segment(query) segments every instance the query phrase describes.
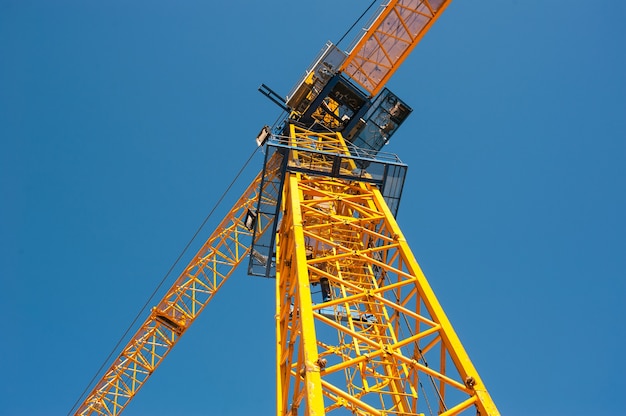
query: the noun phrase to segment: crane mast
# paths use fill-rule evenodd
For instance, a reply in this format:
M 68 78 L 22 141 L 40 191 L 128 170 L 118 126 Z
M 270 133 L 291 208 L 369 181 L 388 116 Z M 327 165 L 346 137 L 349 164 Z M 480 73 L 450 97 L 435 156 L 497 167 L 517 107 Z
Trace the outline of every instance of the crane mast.
M 281 221 L 277 246 L 277 399 L 279 415 L 321 415 L 345 412 L 358 415 L 418 415 L 428 413 L 455 415 L 474 408 L 482 415 L 499 414 L 495 406 L 416 261 L 383 195 L 386 187 L 374 185 L 372 174 L 360 181 L 352 177 L 366 159 L 354 156 L 340 133 L 319 133 L 288 123 L 289 136 L 272 146 L 280 147 L 286 161 Z M 397 178 L 404 165 L 377 157 L 371 163 L 384 163 L 386 174 Z
M 257 176 L 108 369 L 76 410 L 75 415 L 119 415 L 208 303 L 246 257 L 250 275 L 276 279 L 276 405 L 277 415 L 321 415 L 330 414 L 383 415 L 467 414 L 500 415 L 494 403 L 428 283 L 395 220 L 407 168 L 398 157 L 380 151 L 411 112 L 411 108 L 384 85 L 447 6 L 451 0 L 391 0 L 380 8 L 347 52 L 328 42 L 284 101 L 269 89 L 261 90 L 289 113 L 272 128 L 264 126 L 256 141 L 266 149 L 263 169 Z

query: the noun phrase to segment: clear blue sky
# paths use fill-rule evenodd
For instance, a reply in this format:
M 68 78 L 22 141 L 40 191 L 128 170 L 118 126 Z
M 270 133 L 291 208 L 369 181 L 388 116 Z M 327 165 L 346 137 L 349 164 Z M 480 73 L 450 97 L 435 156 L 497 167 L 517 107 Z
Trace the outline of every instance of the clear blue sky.
M 0 337 L 0 415 L 65 415 L 85 386 L 251 152 L 257 131 L 275 121 L 279 110 L 255 90 L 263 82 L 285 95 L 326 41 L 339 39 L 369 1 L 328 0 L 297 2 L 280 0 L 226 2 L 0 1 L 0 286 L 3 328 Z M 398 218 L 412 248 L 503 415 L 620 415 L 626 407 L 625 317 L 626 311 L 626 7 L 622 1 L 456 0 L 388 85 L 415 110 L 385 150 L 397 153 L 410 167 Z M 274 407 L 274 281 L 250 277 L 241 269 L 202 315 L 128 408 L 126 415 L 221 415 L 272 414 Z M 256 156 L 238 191 L 262 165 Z M 229 208 L 219 207 L 204 236 Z

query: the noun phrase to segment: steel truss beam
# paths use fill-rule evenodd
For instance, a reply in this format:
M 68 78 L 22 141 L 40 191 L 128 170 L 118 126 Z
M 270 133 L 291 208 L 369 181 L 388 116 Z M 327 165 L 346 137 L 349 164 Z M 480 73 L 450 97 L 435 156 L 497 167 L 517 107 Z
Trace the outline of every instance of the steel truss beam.
M 443 12 L 452 0 L 390 0 L 350 51 L 348 57 L 340 67 L 340 71 L 348 75 L 373 96 L 377 95 L 386 83 Z
M 129 341 L 75 413 L 77 415 L 119 415 L 206 306 L 238 266 L 248 256 L 252 231 L 247 223 L 249 213 L 254 211 L 260 193 L 261 175 L 260 173 L 235 204 L 165 295 L 151 311 L 149 316 Z M 271 220 L 259 215 L 255 220 L 255 225 L 261 233 L 271 225 Z M 277 172 L 270 169 L 270 175 Z

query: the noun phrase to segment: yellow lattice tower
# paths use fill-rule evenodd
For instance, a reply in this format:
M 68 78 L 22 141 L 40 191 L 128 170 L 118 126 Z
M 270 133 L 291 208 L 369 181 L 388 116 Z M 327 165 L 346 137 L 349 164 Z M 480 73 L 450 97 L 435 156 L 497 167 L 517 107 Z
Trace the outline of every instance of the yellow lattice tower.
M 354 160 L 341 156 L 349 153 L 339 133 L 317 133 L 292 126 L 288 152 L 283 152 L 288 159 L 284 180 L 282 214 L 276 258 L 277 298 L 277 398 L 279 415 L 359 414 L 365 415 L 475 414 L 476 408 L 482 416 L 499 414 L 495 406 L 430 287 L 378 188 L 368 182 L 340 179 L 358 170 Z

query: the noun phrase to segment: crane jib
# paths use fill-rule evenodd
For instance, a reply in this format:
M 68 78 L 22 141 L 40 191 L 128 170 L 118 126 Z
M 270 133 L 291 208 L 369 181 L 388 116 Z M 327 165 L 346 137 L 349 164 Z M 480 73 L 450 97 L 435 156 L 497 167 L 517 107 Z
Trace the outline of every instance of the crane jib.
M 368 27 L 362 37 L 358 39 L 341 65 L 339 70 L 348 76 L 372 96 L 377 95 L 409 54 L 449 4 L 452 0 L 391 0 Z

